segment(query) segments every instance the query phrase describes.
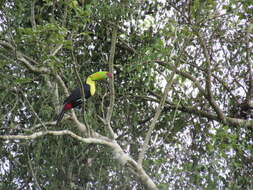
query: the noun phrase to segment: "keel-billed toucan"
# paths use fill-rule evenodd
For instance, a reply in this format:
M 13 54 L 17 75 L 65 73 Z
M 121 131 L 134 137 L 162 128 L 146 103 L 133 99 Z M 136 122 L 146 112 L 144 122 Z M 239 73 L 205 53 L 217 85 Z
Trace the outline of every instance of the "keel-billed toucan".
M 62 119 L 66 111 L 78 106 L 81 104 L 82 104 L 82 90 L 81 88 L 77 88 L 73 90 L 69 96 L 65 99 L 63 108 L 59 115 L 56 117 L 57 123 L 58 124 Z M 96 85 L 95 81 L 108 78 L 108 77 L 111 78 L 112 76 L 112 74 L 106 71 L 99 71 L 101 72 L 97 72 L 91 75 L 87 78 L 86 83 L 83 84 L 85 99 L 89 98 L 89 97 L 94 95 L 96 90 Z

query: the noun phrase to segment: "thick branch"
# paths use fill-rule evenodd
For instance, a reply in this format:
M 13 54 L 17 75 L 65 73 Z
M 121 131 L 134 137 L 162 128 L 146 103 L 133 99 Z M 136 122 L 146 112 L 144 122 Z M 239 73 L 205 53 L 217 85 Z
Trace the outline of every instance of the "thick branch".
M 34 133 L 30 135 L 0 135 L 0 139 L 9 140 L 30 140 L 49 135 L 59 136 L 68 135 L 77 140 L 88 144 L 99 144 L 104 145 L 109 147 L 113 150 L 114 158 L 118 160 L 122 165 L 126 165 L 130 171 L 140 179 L 143 184 L 144 185 L 150 190 L 157 190 L 156 186 L 149 176 L 146 174 L 145 170 L 137 164 L 135 160 L 134 160 L 122 150 L 122 148 L 115 142 L 117 141 L 111 141 L 111 140 L 107 138 L 101 139 L 103 138 L 96 138 L 92 137 L 84 138 L 80 136 L 79 136 L 72 132 L 68 130 L 64 130 L 60 131 L 43 131 Z
M 0 139 L 9 140 L 30 140 L 34 139 L 48 135 L 60 136 L 65 135 L 69 135 L 74 138 L 85 143 L 90 143 L 101 144 L 108 145 L 109 143 L 103 140 L 95 138 L 84 138 L 80 136 L 79 136 L 72 132 L 68 130 L 64 130 L 60 131 L 42 131 L 34 133 L 30 135 L 0 135 Z
M 77 118 L 75 113 L 73 109 L 71 110 L 72 114 L 72 118 L 73 120 L 77 125 L 79 130 L 85 134 L 87 134 L 87 129 L 85 125 L 83 123 L 79 122 L 79 120 Z M 89 135 L 90 137 L 90 134 Z

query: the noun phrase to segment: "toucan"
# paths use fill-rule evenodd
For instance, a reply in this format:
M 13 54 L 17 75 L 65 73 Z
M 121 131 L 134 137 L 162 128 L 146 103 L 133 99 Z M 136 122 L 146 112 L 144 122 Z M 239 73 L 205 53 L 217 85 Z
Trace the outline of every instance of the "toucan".
M 78 87 L 72 91 L 70 95 L 66 98 L 63 104 L 64 104 L 62 110 L 56 118 L 56 124 L 58 125 L 60 121 L 61 121 L 63 117 L 65 112 L 82 104 L 82 89 Z M 110 72 L 104 71 L 99 71 L 101 72 L 97 72 L 89 76 L 88 77 L 86 81 L 83 85 L 85 99 L 87 99 L 95 94 L 96 90 L 96 83 L 95 81 L 108 78 L 112 78 L 112 74 Z

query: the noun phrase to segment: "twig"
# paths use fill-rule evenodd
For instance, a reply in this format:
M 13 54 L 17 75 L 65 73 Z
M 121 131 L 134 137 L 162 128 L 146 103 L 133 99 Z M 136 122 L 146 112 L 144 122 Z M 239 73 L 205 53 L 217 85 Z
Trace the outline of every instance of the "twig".
M 46 131 L 47 129 L 46 125 L 42 122 L 42 121 L 32 106 L 26 96 L 22 90 L 21 88 L 20 91 L 25 99 L 25 100 L 30 108 L 31 108 L 32 111 L 35 116 L 39 121 Z
M 33 29 L 36 28 L 35 13 L 34 9 L 35 11 L 35 6 L 36 0 L 33 0 L 31 3 L 31 24 Z
M 32 166 L 31 159 L 29 155 L 29 152 L 28 154 L 28 164 L 30 169 L 35 182 L 35 184 L 39 190 L 42 190 L 42 188 L 41 188 L 36 176 Z
M 221 79 L 213 73 L 212 72 L 212 77 L 218 81 L 227 91 L 234 100 L 237 101 L 238 104 L 238 101 L 234 94 L 232 93 L 232 89 L 229 88 L 229 87 L 224 80 Z M 206 73 L 206 70 L 197 65 L 195 65 L 191 63 L 185 61 L 185 60 L 179 59 L 186 64 L 187 64 L 205 73 Z
M 253 63 L 252 62 L 252 58 L 250 58 L 250 57 L 251 52 L 249 51 L 253 49 L 251 48 L 250 47 L 250 31 L 251 33 L 250 28 L 251 28 L 250 25 L 247 27 L 246 38 L 246 57 L 248 73 L 248 77 L 249 83 L 246 97 L 246 101 L 248 105 L 252 110 L 252 116 L 253 114 L 253 71 L 252 67 Z
M 102 98 L 101 107 L 102 114 L 103 118 L 105 118 L 104 107 L 104 102 L 105 98 L 107 95 L 107 93 L 105 93 Z
M 205 90 L 196 78 L 190 74 L 177 69 L 177 67 L 172 64 L 170 64 L 160 60 L 155 60 L 154 62 L 167 68 L 170 70 L 174 71 L 175 73 L 184 77 L 188 79 L 194 83 L 198 89 L 206 98 L 208 97 L 205 91 Z
M 50 54 L 53 56 L 55 56 L 63 46 L 63 44 L 61 44 L 57 45 L 53 50 L 52 49 Z
M 170 78 L 167 83 L 164 91 L 163 96 L 161 99 L 159 104 L 156 110 L 155 116 L 154 117 L 149 127 L 149 129 L 146 136 L 142 147 L 138 157 L 138 165 L 140 165 L 141 167 L 144 157 L 144 156 L 148 148 L 149 140 L 150 142 L 151 135 L 154 129 L 158 119 L 164 107 L 165 102 L 169 91 L 171 87 L 174 80 L 173 78 L 175 73 L 176 72 L 173 72 L 170 77 Z
M 155 62 L 173 71 L 175 71 L 175 73 L 180 75 L 184 77 L 189 79 L 190 80 L 197 86 L 198 90 L 202 93 L 205 98 L 210 104 L 216 113 L 219 118 L 219 120 L 224 122 L 225 123 L 227 122 L 223 120 L 226 118 L 224 114 L 217 104 L 214 99 L 209 96 L 208 94 L 195 77 L 190 74 L 189 73 L 178 70 L 177 67 L 171 64 L 169 64 L 163 61 L 157 60 L 155 60 Z

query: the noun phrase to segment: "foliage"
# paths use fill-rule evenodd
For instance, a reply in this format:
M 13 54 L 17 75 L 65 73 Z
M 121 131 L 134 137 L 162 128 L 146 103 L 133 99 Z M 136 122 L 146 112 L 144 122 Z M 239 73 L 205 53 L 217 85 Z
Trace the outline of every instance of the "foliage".
M 253 151 L 252 147 L 253 107 L 252 33 L 253 25 L 251 16 L 253 4 L 249 1 L 162 1 L 158 0 L 143 1 L 75 0 L 67 1 L 37 0 L 29 1 L 1 0 L 0 19 L 0 109 L 1 135 L 32 134 L 39 131 L 68 129 L 82 136 L 72 120 L 64 120 L 59 128 L 52 122 L 66 95 L 59 76 L 70 91 L 80 84 L 75 69 L 83 79 L 97 70 L 108 70 L 108 62 L 110 55 L 112 28 L 116 27 L 118 31 L 116 49 L 114 60 L 114 71 L 115 101 L 111 123 L 113 130 L 118 136 L 117 141 L 127 154 L 136 160 L 164 91 L 164 87 L 170 75 L 175 71 L 176 75 L 162 112 L 153 131 L 144 161 L 143 167 L 159 189 L 253 189 Z M 0 189 L 145 189 L 133 172 L 114 160 L 115 156 L 108 147 L 96 144 L 86 144 L 68 136 L 45 136 L 31 140 L 0 141 Z M 85 103 L 84 121 L 82 109 L 76 111 L 79 120 L 87 124 L 100 135 L 109 136 L 106 128 L 100 118 L 104 116 L 110 103 L 109 86 L 106 82 L 100 82 L 98 86 L 97 94 Z

